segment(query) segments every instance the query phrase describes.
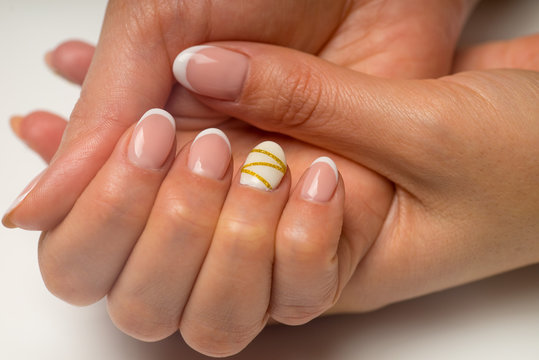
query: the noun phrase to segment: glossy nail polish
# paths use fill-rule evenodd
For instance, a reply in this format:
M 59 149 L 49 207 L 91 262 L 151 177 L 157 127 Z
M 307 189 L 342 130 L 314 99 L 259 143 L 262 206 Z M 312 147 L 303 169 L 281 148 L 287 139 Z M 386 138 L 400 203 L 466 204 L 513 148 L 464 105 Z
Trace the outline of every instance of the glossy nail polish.
M 205 96 L 223 100 L 234 100 L 238 98 L 241 92 L 248 68 L 249 62 L 247 57 L 241 53 L 214 46 L 202 45 L 188 48 L 181 52 L 176 58 L 173 65 L 173 71 L 178 82 L 188 89 L 194 92 Z
M 270 141 L 265 141 L 256 146 L 249 154 L 241 170 L 240 184 L 257 188 L 262 190 L 271 191 L 278 187 L 287 169 L 285 154 L 283 150 L 277 143 Z
M 225 174 L 230 162 L 231 154 L 231 148 L 230 143 L 227 137 L 221 130 L 215 128 L 211 128 L 200 132 L 191 144 L 188 160 L 188 166 L 191 171 L 202 176 L 215 179 L 222 179 Z
M 167 112 L 160 109 L 151 109 L 144 114 L 135 127 L 133 131 L 131 140 L 128 147 L 128 157 L 131 162 L 140 168 L 149 169 L 157 169 L 161 168 L 169 155 L 175 140 L 175 119 Z
M 301 192 L 302 199 L 318 202 L 327 202 L 332 198 L 338 183 L 338 171 L 334 162 L 329 157 L 320 157 L 313 162 L 307 171 L 305 175 Z

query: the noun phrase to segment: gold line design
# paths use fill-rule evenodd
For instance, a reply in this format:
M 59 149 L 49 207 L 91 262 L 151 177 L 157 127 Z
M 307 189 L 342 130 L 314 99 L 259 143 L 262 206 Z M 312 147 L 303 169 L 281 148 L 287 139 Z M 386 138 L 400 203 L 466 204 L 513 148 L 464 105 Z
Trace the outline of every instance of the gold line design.
M 250 163 L 243 166 L 243 168 L 246 168 L 252 166 L 266 166 L 274 168 L 278 170 L 284 174 L 287 171 L 280 166 L 275 164 L 264 162 L 252 162 L 254 163 Z
M 275 160 L 279 165 L 274 164 L 265 162 L 254 162 L 246 164 L 242 167 L 241 172 L 251 175 L 255 177 L 263 183 L 269 190 L 273 190 L 271 184 L 264 178 L 260 175 L 246 168 L 252 166 L 266 166 L 274 168 L 281 172 L 285 174 L 287 168 L 283 161 L 275 155 L 268 151 L 261 149 L 254 148 L 251 152 L 256 152 L 264 154 Z
M 251 152 L 256 152 L 264 154 L 272 158 L 273 159 L 281 166 L 283 174 L 286 170 L 287 167 L 282 160 L 275 155 L 268 151 L 261 149 L 254 148 Z
M 269 190 L 273 190 L 273 188 L 272 187 L 268 181 L 258 174 L 250 170 L 243 168 L 242 168 L 241 172 L 244 173 L 251 175 L 255 177 L 263 183 Z

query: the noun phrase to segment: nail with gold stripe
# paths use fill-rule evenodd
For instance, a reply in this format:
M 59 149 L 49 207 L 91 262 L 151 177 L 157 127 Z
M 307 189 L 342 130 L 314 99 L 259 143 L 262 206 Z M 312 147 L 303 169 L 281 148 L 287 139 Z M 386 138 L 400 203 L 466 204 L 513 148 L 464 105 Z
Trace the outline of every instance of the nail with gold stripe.
M 278 187 L 287 169 L 285 154 L 281 147 L 277 143 L 270 141 L 265 141 L 256 146 L 249 154 L 241 170 L 240 184 L 250 186 L 264 190 L 271 191 Z

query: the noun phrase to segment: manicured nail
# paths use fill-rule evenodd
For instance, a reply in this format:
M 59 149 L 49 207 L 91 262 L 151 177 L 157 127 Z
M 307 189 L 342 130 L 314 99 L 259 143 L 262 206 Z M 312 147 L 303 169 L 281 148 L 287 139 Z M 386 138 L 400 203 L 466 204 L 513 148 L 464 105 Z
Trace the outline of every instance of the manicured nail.
M 188 160 L 188 166 L 191 171 L 208 178 L 219 179 L 223 178 L 230 162 L 231 154 L 231 148 L 230 143 L 227 137 L 221 130 L 215 128 L 211 128 L 203 131 L 198 134 L 191 145 Z
M 174 143 L 175 137 L 175 119 L 167 112 L 160 109 L 151 109 L 144 114 L 135 127 L 128 149 L 128 159 L 137 166 L 146 169 L 160 169 L 168 157 Z
M 9 228 L 15 228 L 18 226 L 12 222 L 11 216 L 13 212 L 22 202 L 29 194 L 34 188 L 38 182 L 45 171 L 43 171 L 37 175 L 24 189 L 21 193 L 13 202 L 9 207 L 6 212 L 2 220 L 3 225 Z
M 285 154 L 283 150 L 277 143 L 270 141 L 265 141 L 256 146 L 249 154 L 241 170 L 240 184 L 246 185 L 260 189 L 270 191 L 278 187 L 287 169 Z
M 332 198 L 338 183 L 338 171 L 334 162 L 329 157 L 320 157 L 313 162 L 307 171 L 304 180 L 301 192 L 302 198 L 312 201 L 321 202 L 327 202 Z
M 10 118 L 10 125 L 14 133 L 20 138 L 21 137 L 20 133 L 21 134 L 20 130 L 22 121 L 24 118 L 21 116 L 14 116 Z
M 249 64 L 248 58 L 244 54 L 213 46 L 201 45 L 188 48 L 181 52 L 176 58 L 173 65 L 173 71 L 176 78 L 183 86 L 194 92 L 205 96 L 223 100 L 234 100 L 238 98 L 242 90 Z

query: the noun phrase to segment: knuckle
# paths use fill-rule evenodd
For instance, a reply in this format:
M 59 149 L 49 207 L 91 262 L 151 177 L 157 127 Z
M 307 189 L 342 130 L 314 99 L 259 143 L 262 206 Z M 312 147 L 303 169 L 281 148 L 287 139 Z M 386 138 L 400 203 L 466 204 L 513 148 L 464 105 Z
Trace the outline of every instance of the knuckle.
M 162 340 L 172 334 L 177 328 L 176 318 L 172 315 L 163 319 L 163 316 L 158 312 L 157 307 L 144 300 L 135 294 L 128 294 L 116 295 L 112 293 L 107 297 L 107 310 L 112 321 L 118 329 L 130 336 L 139 340 L 151 342 Z
M 219 240 L 226 252 L 234 254 L 238 256 L 243 256 L 251 257 L 264 254 L 267 250 L 267 241 L 263 240 L 268 236 L 269 230 L 261 224 L 247 221 L 240 218 L 235 218 L 228 217 L 220 219 L 219 228 Z
M 163 207 L 159 208 L 164 216 L 167 216 L 173 223 L 178 224 L 181 229 L 185 230 L 189 229 L 189 232 L 203 235 L 213 233 L 215 225 L 215 221 L 213 216 L 210 216 L 210 212 L 205 212 L 209 216 L 201 216 L 198 207 L 192 205 L 179 198 L 175 197 L 171 194 L 170 196 L 167 196 L 167 200 Z
M 180 326 L 180 331 L 187 344 L 199 352 L 208 356 L 217 357 L 225 357 L 235 355 L 245 348 L 263 328 L 263 323 L 251 325 L 242 325 L 234 324 L 230 321 L 220 322 L 222 321 L 213 321 L 209 323 L 198 321 L 183 320 Z
M 308 296 L 300 296 L 292 289 L 290 294 L 277 296 L 272 299 L 270 310 L 270 314 L 272 318 L 281 323 L 289 325 L 301 325 L 306 323 L 317 317 L 335 305 L 336 301 L 336 288 L 332 285 L 320 291 L 320 294 L 311 294 Z
M 321 121 L 324 106 L 323 105 L 323 82 L 319 73 L 309 68 L 297 67 L 290 72 L 287 77 L 280 86 L 278 93 L 277 101 L 275 101 L 273 111 L 275 119 L 279 121 L 281 125 L 288 127 L 300 127 L 306 125 L 314 126 L 314 120 Z
M 294 263 L 317 262 L 321 259 L 329 259 L 335 256 L 327 244 L 327 242 L 319 241 L 315 241 L 310 230 L 311 229 L 306 229 L 300 224 L 295 224 L 298 226 L 290 226 L 280 229 L 278 242 L 283 245 L 279 247 L 279 257 L 286 261 L 293 261 Z

